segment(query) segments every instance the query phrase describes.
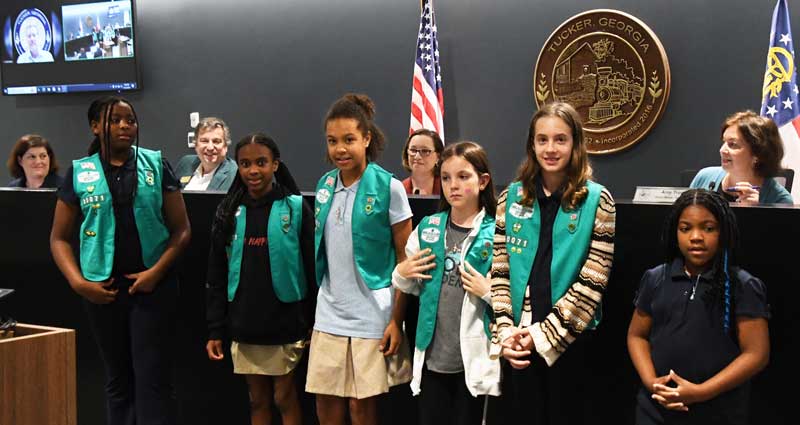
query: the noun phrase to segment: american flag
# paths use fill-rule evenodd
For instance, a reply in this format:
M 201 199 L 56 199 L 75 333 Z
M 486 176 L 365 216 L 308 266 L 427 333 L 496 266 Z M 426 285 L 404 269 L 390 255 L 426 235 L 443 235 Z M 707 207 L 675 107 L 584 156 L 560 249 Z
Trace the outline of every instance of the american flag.
M 421 7 L 421 15 L 414 66 L 410 124 L 410 132 L 423 128 L 436 131 L 444 141 L 444 131 L 443 120 L 444 110 L 437 36 L 437 29 L 432 0 L 422 0 Z
M 779 128 L 784 145 L 784 167 L 795 169 L 795 178 L 792 189 L 792 196 L 796 202 L 800 202 L 800 185 L 797 180 L 800 173 L 800 117 L 800 104 L 798 104 L 798 87 L 796 81 L 796 65 L 790 26 L 788 6 L 784 0 L 778 0 L 773 15 L 766 69 L 762 93 L 761 116 L 768 116 L 773 119 Z

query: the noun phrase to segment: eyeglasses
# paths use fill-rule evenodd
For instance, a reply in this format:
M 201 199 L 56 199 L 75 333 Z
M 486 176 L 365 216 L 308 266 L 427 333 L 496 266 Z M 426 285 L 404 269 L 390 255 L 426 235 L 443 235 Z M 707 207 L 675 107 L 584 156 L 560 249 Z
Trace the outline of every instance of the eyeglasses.
M 424 149 L 408 148 L 407 152 L 409 156 L 413 156 L 418 154 L 422 157 L 427 157 L 434 151 L 430 149 Z

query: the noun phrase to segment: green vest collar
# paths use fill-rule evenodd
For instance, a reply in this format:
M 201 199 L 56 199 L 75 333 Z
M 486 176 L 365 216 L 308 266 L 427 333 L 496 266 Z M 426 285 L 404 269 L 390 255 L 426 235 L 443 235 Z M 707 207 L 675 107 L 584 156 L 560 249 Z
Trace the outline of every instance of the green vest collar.
M 389 210 L 391 199 L 391 184 L 392 174 L 371 161 L 361 176 L 353 205 L 351 220 L 352 224 L 353 252 L 357 269 L 367 287 L 374 290 L 385 288 L 391 285 L 391 274 L 396 262 L 391 226 L 389 220 Z M 325 174 L 318 182 L 315 200 L 315 255 L 317 284 L 321 285 L 322 279 L 328 269 L 324 237 L 324 229 L 338 180 L 339 170 L 335 169 Z
M 596 210 L 603 187 L 588 180 L 587 185 L 589 193 L 583 203 L 574 210 L 565 210 L 562 206 L 557 213 L 553 227 L 553 256 L 551 264 L 551 302 L 553 306 L 563 296 L 575 281 L 586 259 L 593 230 Z M 508 187 L 505 216 L 506 222 L 506 247 L 509 259 L 509 266 L 512 306 L 515 325 L 519 324 L 525 292 L 538 247 L 541 218 L 541 211 L 535 196 L 531 207 L 521 205 L 523 190 L 521 182 L 516 181 Z M 590 327 L 594 327 L 599 321 L 600 309 Z
M 449 216 L 449 211 L 443 211 L 422 219 L 417 229 L 419 241 L 420 251 L 429 248 L 435 256 L 434 260 L 436 267 L 430 271 L 431 279 L 424 283 L 420 292 L 419 313 L 415 344 L 418 349 L 425 350 L 432 340 L 435 327 L 442 278 L 444 270 L 445 248 L 445 238 Z M 492 260 L 492 249 L 495 227 L 495 218 L 481 210 L 473 222 L 473 226 L 479 226 L 470 233 L 472 240 L 465 255 L 461 254 L 463 259 L 484 276 L 490 271 Z M 484 316 L 484 326 L 488 333 L 488 326 L 492 321 L 489 305 L 485 305 Z

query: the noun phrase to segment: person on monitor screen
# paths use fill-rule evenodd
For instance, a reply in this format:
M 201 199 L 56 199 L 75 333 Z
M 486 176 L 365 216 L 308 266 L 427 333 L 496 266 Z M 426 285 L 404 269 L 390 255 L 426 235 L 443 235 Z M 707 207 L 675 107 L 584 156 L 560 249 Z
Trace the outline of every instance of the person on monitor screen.
M 39 27 L 35 22 L 29 21 L 25 25 L 21 34 L 23 37 L 23 43 L 26 49 L 17 59 L 18 64 L 32 63 L 51 62 L 55 61 L 52 55 L 49 51 L 41 49 L 39 40 L 41 36 Z

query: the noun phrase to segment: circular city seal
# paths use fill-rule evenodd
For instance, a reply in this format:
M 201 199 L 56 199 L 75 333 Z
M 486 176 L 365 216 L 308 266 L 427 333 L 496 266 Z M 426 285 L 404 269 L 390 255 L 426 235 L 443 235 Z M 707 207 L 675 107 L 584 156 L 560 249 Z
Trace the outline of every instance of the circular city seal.
M 598 9 L 581 13 L 570 18 L 557 28 L 548 39 L 541 50 L 534 72 L 534 91 L 537 107 L 556 100 L 570 103 L 581 114 L 588 151 L 595 154 L 608 154 L 628 148 L 644 137 L 661 117 L 669 96 L 670 72 L 666 53 L 659 39 L 648 26 L 635 17 L 616 10 Z
M 14 24 L 14 44 L 18 54 L 21 55 L 29 51 L 34 47 L 30 44 L 35 44 L 38 50 L 49 51 L 52 43 L 52 38 L 50 24 L 46 16 L 41 10 L 34 8 L 29 8 L 22 11 L 17 17 Z

